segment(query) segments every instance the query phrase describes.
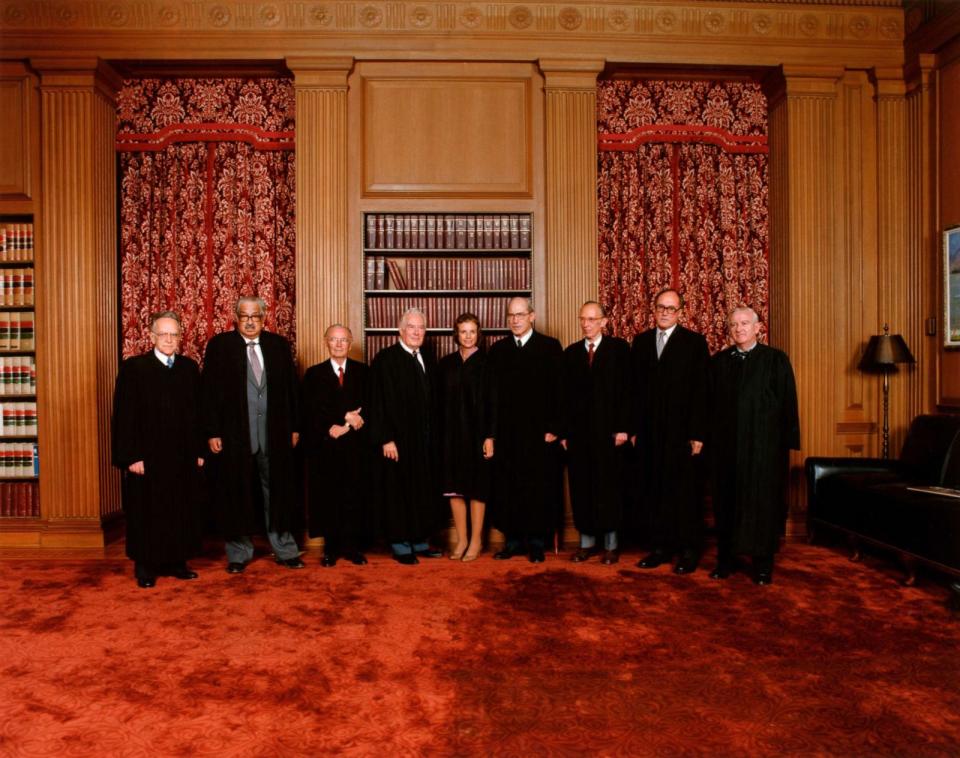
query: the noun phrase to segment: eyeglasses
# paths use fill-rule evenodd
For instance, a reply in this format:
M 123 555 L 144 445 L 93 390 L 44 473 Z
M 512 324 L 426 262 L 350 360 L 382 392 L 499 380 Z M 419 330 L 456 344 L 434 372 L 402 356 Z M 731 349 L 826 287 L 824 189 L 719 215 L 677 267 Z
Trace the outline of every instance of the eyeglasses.
M 676 306 L 666 306 L 657 304 L 655 307 L 656 312 L 661 313 L 673 314 L 679 311 L 680 308 Z
M 518 319 L 528 315 L 532 312 L 529 311 L 523 311 L 525 312 L 507 313 L 507 317 L 511 319 Z
M 159 339 L 180 339 L 180 333 L 166 332 L 151 332 Z
M 347 344 L 351 342 L 350 338 L 331 338 L 327 341 L 332 344 L 336 343 L 341 344 Z
M 263 314 L 241 314 L 243 313 L 237 315 L 238 320 L 243 321 L 262 321 L 264 317 Z

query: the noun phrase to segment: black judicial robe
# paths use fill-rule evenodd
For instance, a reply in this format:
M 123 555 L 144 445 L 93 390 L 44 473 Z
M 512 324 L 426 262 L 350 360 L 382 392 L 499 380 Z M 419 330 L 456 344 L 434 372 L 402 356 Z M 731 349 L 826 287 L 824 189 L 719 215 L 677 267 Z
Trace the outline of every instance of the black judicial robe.
M 377 353 L 370 368 L 370 426 L 371 442 L 374 447 L 377 516 L 381 534 L 390 542 L 404 542 L 426 539 L 439 527 L 442 502 L 436 468 L 436 449 L 435 366 L 428 352 L 422 352 L 426 371 L 422 370 L 416 359 L 402 348 L 399 342 Z M 392 440 L 398 448 L 399 461 L 393 462 L 382 455 L 382 445 Z
M 563 371 L 565 425 L 564 436 L 567 441 L 567 464 L 574 523 L 579 531 L 592 536 L 621 528 L 624 494 L 624 478 L 629 442 L 619 447 L 614 445 L 614 434 L 621 432 L 629 434 L 631 428 L 630 365 L 629 345 L 619 337 L 603 336 L 590 366 L 584 340 L 579 340 L 565 349 Z
M 135 561 L 154 565 L 186 561 L 199 552 L 203 521 L 201 477 L 196 458 L 207 458 L 199 417 L 200 377 L 197 364 L 188 357 L 177 355 L 171 369 L 162 364 L 152 352 L 124 360 L 116 380 L 113 419 L 113 463 L 122 470 L 122 504 L 126 519 L 126 555 Z M 127 470 L 129 464 L 143 460 L 146 474 L 136 475 Z
M 702 543 L 703 523 L 700 457 L 691 455 L 689 440 L 707 441 L 710 356 L 706 341 L 702 335 L 677 325 L 658 360 L 656 352 L 657 329 L 648 330 L 634 337 L 631 353 L 635 404 L 632 428 L 636 436 L 636 489 L 638 505 L 637 523 L 654 547 L 669 549 L 699 549 Z
M 329 436 L 330 426 L 344 424 L 345 413 L 360 409 L 365 422 L 370 418 L 367 406 L 368 366 L 347 358 L 342 388 L 329 360 L 313 366 L 306 372 L 301 387 L 301 434 L 300 445 L 305 458 L 308 495 L 309 532 L 311 537 L 323 536 L 329 541 L 349 540 L 355 542 L 369 535 L 372 531 L 369 480 L 370 457 L 369 428 L 366 422 L 359 430 L 353 429 L 335 440 Z
M 715 355 L 712 360 L 713 400 L 711 455 L 713 474 L 713 500 L 720 546 L 733 554 L 772 556 L 778 549 L 787 514 L 785 491 L 790 449 L 800 449 L 798 408 L 794 375 L 788 357 L 782 351 L 758 343 L 743 359 L 736 356 L 736 347 L 731 347 Z
M 202 375 L 203 421 L 205 439 L 220 437 L 224 443 L 222 453 L 206 455 L 213 483 L 213 498 L 219 528 L 226 539 L 247 536 L 265 531 L 259 484 L 255 484 L 255 463 L 251 452 L 246 388 L 248 363 L 246 341 L 237 330 L 215 335 L 207 344 Z M 289 342 L 281 336 L 263 330 L 259 338 L 267 380 L 267 428 L 270 480 L 270 530 L 278 532 L 293 531 L 302 527 L 295 452 L 291 441 L 292 433 L 298 430 L 298 384 Z
M 482 350 L 477 350 L 464 361 L 457 350 L 441 359 L 438 365 L 438 382 L 440 413 L 441 491 L 445 493 L 458 493 L 468 500 L 486 501 L 489 495 L 490 464 L 483 456 L 484 428 L 484 377 L 486 357 Z
M 562 467 L 559 441 L 563 422 L 560 402 L 561 386 L 562 347 L 557 340 L 534 331 L 523 348 L 518 348 L 512 335 L 495 343 L 489 351 L 487 366 L 487 437 L 494 437 L 493 476 L 491 498 L 493 524 L 509 536 L 546 535 L 558 527 L 562 512 Z M 558 441 L 546 443 L 543 436 L 549 432 L 558 436 Z

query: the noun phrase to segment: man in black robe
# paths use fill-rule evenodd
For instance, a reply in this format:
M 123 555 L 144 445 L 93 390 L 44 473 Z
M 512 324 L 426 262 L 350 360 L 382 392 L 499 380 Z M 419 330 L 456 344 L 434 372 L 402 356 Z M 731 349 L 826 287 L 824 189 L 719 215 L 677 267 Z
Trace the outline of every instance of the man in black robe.
M 762 586 L 772 582 L 774 554 L 778 551 L 786 520 L 786 485 L 790 450 L 800 448 L 799 420 L 794 374 L 785 352 L 757 343 L 760 326 L 757 314 L 751 308 L 736 308 L 728 320 L 734 345 L 713 357 L 711 367 L 714 388 L 711 445 L 713 476 L 713 499 L 718 535 L 718 564 L 710 577 L 724 580 L 735 568 L 735 555 L 752 556 L 753 580 Z
M 126 519 L 126 555 L 135 562 L 135 577 L 140 588 L 154 587 L 158 575 L 168 575 L 184 580 L 198 578 L 185 562 L 199 551 L 202 525 L 200 469 L 203 464 L 204 445 L 199 416 L 200 372 L 194 360 L 176 353 L 181 337 L 181 324 L 177 313 L 166 311 L 151 317 L 150 337 L 154 347 L 150 352 L 123 361 L 116 381 L 113 422 L 113 463 L 122 470 L 122 504 Z
M 534 330 L 536 314 L 529 298 L 517 297 L 509 300 L 507 317 L 511 335 L 493 344 L 488 357 L 487 435 L 484 444 L 486 453 L 493 461 L 492 511 L 495 526 L 505 533 L 506 544 L 493 558 L 500 560 L 508 559 L 526 550 L 532 562 L 543 562 L 545 537 L 557 528 L 562 501 L 562 470 L 558 439 L 562 429 L 560 376 L 563 350 L 559 342 Z
M 242 573 L 255 554 L 250 536 L 265 529 L 277 563 L 289 568 L 304 568 L 292 531 L 301 526 L 294 449 L 298 441 L 298 384 L 290 346 L 286 339 L 263 329 L 266 305 L 259 297 L 241 297 L 236 304 L 236 329 L 216 335 L 207 343 L 202 378 L 204 427 L 209 447 L 218 522 L 226 540 L 227 573 Z
M 369 492 L 368 481 L 369 442 L 364 420 L 368 379 L 368 366 L 347 357 L 353 340 L 351 331 L 340 323 L 327 328 L 324 335 L 331 358 L 312 367 L 304 375 L 301 394 L 301 445 L 305 456 L 308 494 L 309 531 L 311 537 L 322 536 L 324 540 L 323 566 L 333 567 L 341 556 L 359 566 L 368 563 L 360 548 L 370 532 Z
M 570 559 L 574 562 L 586 561 L 598 552 L 597 535 L 603 535 L 603 563 L 610 566 L 619 560 L 617 531 L 620 527 L 623 514 L 625 454 L 627 450 L 631 420 L 630 373 L 630 350 L 625 340 L 602 334 L 608 321 L 601 305 L 589 300 L 580 309 L 579 319 L 584 338 L 572 344 L 565 350 L 563 367 L 565 424 L 563 447 L 566 451 L 571 501 L 575 525 L 580 533 L 580 546 Z
M 434 401 L 435 368 L 431 357 L 422 351 L 426 330 L 426 316 L 418 309 L 408 309 L 399 321 L 399 342 L 378 352 L 371 365 L 370 420 L 372 444 L 380 450 L 377 462 L 378 517 L 381 528 L 391 546 L 394 558 L 403 565 L 418 564 L 418 557 L 440 557 L 442 553 L 430 547 L 428 538 L 439 526 L 441 502 L 436 466 L 435 440 L 437 429 Z
M 700 455 L 706 435 L 709 370 L 709 350 L 703 336 L 678 324 L 683 305 L 681 295 L 674 289 L 664 289 L 654 299 L 656 327 L 635 336 L 632 347 L 635 411 L 632 427 L 635 434 L 639 521 L 653 550 L 637 564 L 642 568 L 654 568 L 678 555 L 674 571 L 680 575 L 696 571 L 702 553 L 703 525 Z

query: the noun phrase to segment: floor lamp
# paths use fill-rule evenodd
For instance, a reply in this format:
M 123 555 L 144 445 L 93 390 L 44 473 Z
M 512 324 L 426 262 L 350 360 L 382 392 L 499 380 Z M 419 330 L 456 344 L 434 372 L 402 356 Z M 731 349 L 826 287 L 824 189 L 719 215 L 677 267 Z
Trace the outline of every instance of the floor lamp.
M 889 375 L 897 371 L 897 363 L 914 364 L 915 360 L 911 353 L 902 336 L 898 334 L 890 335 L 888 325 L 884 323 L 883 334 L 871 337 L 858 367 L 862 371 L 870 373 L 878 373 L 883 375 L 883 422 L 882 457 L 886 460 L 889 456 Z

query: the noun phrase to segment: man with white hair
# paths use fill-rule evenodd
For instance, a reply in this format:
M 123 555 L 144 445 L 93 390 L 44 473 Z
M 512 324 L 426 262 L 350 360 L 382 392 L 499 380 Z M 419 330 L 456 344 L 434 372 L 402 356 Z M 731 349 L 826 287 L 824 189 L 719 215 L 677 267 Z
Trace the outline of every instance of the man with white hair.
M 710 576 L 715 579 L 726 579 L 735 569 L 735 555 L 751 555 L 753 581 L 759 585 L 771 584 L 773 575 L 773 562 L 785 524 L 787 512 L 785 494 L 790 449 L 800 448 L 799 420 L 794 375 L 788 358 L 784 352 L 759 343 L 760 320 L 753 308 L 739 307 L 731 312 L 728 323 L 733 345 L 712 358 L 713 399 L 711 449 L 713 468 L 713 501 L 718 537 L 718 564 Z
M 378 519 L 381 530 L 391 546 L 395 560 L 404 565 L 419 564 L 418 557 L 439 557 L 442 553 L 430 547 L 428 537 L 438 528 L 442 504 L 436 469 L 436 417 L 434 405 L 435 365 L 430 354 L 422 350 L 426 332 L 426 317 L 420 309 L 412 308 L 403 313 L 398 325 L 399 339 L 394 345 L 377 353 L 371 365 L 370 376 L 370 426 L 371 442 L 381 453 L 377 467 Z

